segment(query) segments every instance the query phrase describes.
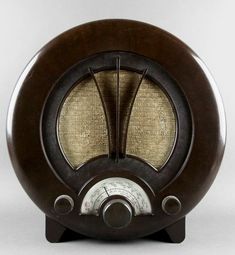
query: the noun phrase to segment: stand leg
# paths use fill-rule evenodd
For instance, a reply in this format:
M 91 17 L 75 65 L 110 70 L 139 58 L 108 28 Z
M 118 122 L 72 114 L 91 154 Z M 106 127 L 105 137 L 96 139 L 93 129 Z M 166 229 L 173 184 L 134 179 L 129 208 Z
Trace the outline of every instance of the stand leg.
M 83 237 L 83 236 L 61 225 L 61 224 L 46 216 L 46 238 L 49 242 L 53 243 L 57 243 L 62 242 L 80 239 L 84 238 Z
M 62 242 L 80 239 L 86 238 L 85 237 L 61 225 L 61 224 L 46 216 L 46 238 L 49 242 L 53 243 L 57 243 Z M 185 238 L 185 217 L 169 226 L 164 229 L 149 236 L 149 238 L 160 241 L 175 243 L 179 243 L 183 241 Z
M 183 218 L 169 226 L 162 230 L 158 232 L 151 235 L 150 238 L 161 241 L 175 243 L 181 243 L 185 238 L 185 217 Z

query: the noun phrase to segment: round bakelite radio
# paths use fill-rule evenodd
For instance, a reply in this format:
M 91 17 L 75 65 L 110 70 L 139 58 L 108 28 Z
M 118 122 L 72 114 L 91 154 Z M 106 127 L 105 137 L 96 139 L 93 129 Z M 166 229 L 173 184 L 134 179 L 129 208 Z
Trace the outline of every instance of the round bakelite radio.
M 120 240 L 137 238 L 150 235 L 157 239 L 161 238 L 173 242 L 181 242 L 185 236 L 185 216 L 200 200 L 207 191 L 216 176 L 223 154 L 225 142 L 225 121 L 222 102 L 214 82 L 205 65 L 196 54 L 177 38 L 159 28 L 139 22 L 126 20 L 104 20 L 89 23 L 76 27 L 60 35 L 50 42 L 35 55 L 20 77 L 13 93 L 8 113 L 7 136 L 10 155 L 16 173 L 25 190 L 36 204 L 46 214 L 46 238 L 53 243 L 76 237 L 87 236 L 102 239 Z

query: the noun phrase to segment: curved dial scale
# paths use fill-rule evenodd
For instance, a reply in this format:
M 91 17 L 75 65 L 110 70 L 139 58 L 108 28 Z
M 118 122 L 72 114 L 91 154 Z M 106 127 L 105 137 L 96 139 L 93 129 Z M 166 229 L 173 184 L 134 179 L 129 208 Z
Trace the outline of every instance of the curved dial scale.
M 119 177 L 112 177 L 108 178 L 102 180 L 98 182 L 90 188 L 83 199 L 80 212 L 81 214 L 90 215 L 94 215 L 98 216 L 100 212 L 99 211 L 102 205 L 108 197 L 113 196 L 120 196 L 126 199 L 130 203 L 134 210 L 134 216 L 141 215 L 145 215 L 152 214 L 152 207 L 149 198 L 141 186 L 133 181 L 125 178 Z

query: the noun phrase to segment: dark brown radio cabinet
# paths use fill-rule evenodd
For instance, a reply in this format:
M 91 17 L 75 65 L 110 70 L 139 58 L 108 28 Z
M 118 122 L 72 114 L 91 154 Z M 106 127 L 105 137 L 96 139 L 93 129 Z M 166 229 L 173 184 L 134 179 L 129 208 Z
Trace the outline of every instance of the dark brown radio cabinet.
M 127 20 L 102 20 L 78 26 L 60 35 L 51 41 L 36 54 L 27 66 L 18 81 L 12 97 L 8 113 L 7 134 L 9 150 L 13 165 L 19 180 L 30 197 L 46 216 L 46 237 L 51 243 L 86 236 L 101 239 L 123 240 L 148 236 L 173 242 L 182 242 L 185 236 L 185 216 L 202 198 L 212 183 L 217 173 L 223 154 L 225 143 L 225 120 L 223 106 L 214 81 L 205 65 L 195 53 L 176 37 L 154 26 L 139 22 Z

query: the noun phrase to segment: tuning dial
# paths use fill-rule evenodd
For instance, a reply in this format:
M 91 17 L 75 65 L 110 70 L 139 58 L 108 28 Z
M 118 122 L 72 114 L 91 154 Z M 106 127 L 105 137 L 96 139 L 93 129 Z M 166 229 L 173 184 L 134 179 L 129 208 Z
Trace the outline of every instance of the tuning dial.
M 131 208 L 135 216 L 140 215 L 152 215 L 152 208 L 149 197 L 141 186 L 133 181 L 125 178 L 119 177 L 109 177 L 111 178 L 104 179 L 98 182 L 91 187 L 86 194 L 83 199 L 81 206 L 81 212 L 80 210 L 81 215 L 94 215 L 99 216 L 100 212 L 102 215 L 102 210 L 99 209 L 105 205 L 105 201 L 111 201 L 111 199 L 118 198 L 123 199 L 127 208 Z M 109 204 L 106 205 L 107 209 Z
M 103 208 L 103 219 L 107 226 L 118 229 L 128 226 L 131 221 L 132 217 L 132 209 L 128 202 L 123 199 L 113 199 L 108 202 L 107 202 Z

